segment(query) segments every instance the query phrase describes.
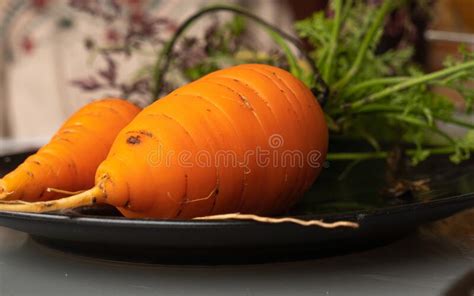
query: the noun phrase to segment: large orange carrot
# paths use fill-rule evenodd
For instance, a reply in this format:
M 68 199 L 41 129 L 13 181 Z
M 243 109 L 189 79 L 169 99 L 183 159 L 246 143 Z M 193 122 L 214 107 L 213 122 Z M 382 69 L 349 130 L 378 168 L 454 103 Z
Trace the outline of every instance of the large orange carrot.
M 83 193 L 55 201 L 31 203 L 5 204 L 0 205 L 0 210 L 43 212 L 99 203 L 114 205 L 127 217 L 146 217 L 170 219 L 194 217 L 234 212 L 268 215 L 279 213 L 289 208 L 311 185 L 320 172 L 327 150 L 328 133 L 322 110 L 310 90 L 300 81 L 286 71 L 267 65 L 249 64 L 218 71 L 180 88 L 146 108 L 118 135 L 107 158 L 99 167 L 96 174 L 95 187 Z
M 23 164 L 0 180 L 0 198 L 10 200 L 40 201 L 56 198 L 62 195 L 57 192 L 47 192 L 48 187 L 57 188 L 68 191 L 77 191 L 87 189 L 93 186 L 95 172 L 99 164 L 105 159 L 118 132 L 130 122 L 141 109 L 124 100 L 111 98 L 95 101 L 85 106 L 70 117 L 55 134 L 50 141 L 35 154 L 27 158 Z

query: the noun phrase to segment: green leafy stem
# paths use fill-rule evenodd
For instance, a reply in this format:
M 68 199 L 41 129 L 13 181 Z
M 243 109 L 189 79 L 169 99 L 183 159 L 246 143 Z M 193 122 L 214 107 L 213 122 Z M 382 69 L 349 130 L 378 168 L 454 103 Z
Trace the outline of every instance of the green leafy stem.
M 378 159 L 382 159 L 386 158 L 390 155 L 391 151 L 374 151 L 370 152 L 347 152 L 327 153 L 327 160 L 331 161 L 342 160 L 359 160 Z M 437 147 L 424 150 L 431 155 L 441 155 L 446 154 L 444 155 L 451 154 L 456 152 L 455 148 L 451 146 L 444 147 Z M 406 155 L 411 156 L 415 155 L 418 151 L 415 149 L 408 149 L 404 151 Z
M 384 90 L 374 93 L 362 99 L 355 102 L 349 103 L 343 106 L 343 108 L 347 108 L 354 109 L 364 106 L 365 104 L 374 102 L 384 98 L 392 94 L 409 88 L 421 84 L 428 83 L 437 79 L 443 78 L 447 77 L 451 75 L 460 73 L 465 70 L 474 69 L 474 61 L 469 61 L 434 72 L 417 77 L 414 77 L 409 79 L 402 77 L 393 77 L 386 80 L 380 80 L 380 82 L 387 82 L 400 80 L 401 82 L 384 89 Z
M 373 41 L 377 34 L 377 32 L 380 28 L 382 23 L 385 19 L 386 15 L 393 9 L 394 5 L 392 0 L 384 0 L 382 6 L 378 11 L 367 32 L 365 36 L 357 53 L 356 58 L 354 62 L 348 72 L 338 81 L 334 85 L 331 89 L 339 90 L 346 86 L 353 78 L 359 70 L 365 57 L 366 57 L 366 53 Z M 341 20 L 336 19 L 337 22 L 341 23 Z M 334 25 L 339 27 L 339 24 Z M 335 51 L 335 49 L 332 50 Z

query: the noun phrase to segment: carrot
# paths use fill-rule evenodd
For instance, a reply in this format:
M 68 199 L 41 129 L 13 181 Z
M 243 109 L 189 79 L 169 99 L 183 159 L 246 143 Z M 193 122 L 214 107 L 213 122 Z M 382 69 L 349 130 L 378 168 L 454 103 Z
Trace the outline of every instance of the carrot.
M 70 117 L 55 134 L 50 141 L 36 153 L 27 158 L 20 166 L 0 180 L 0 199 L 33 201 L 48 200 L 64 196 L 69 191 L 77 191 L 87 189 L 93 186 L 95 172 L 98 166 L 105 158 L 118 132 L 133 119 L 140 109 L 131 103 L 121 99 L 110 98 L 95 101 L 85 106 Z M 47 187 L 62 189 L 48 192 Z
M 118 134 L 107 158 L 98 167 L 93 188 L 80 194 L 53 201 L 30 203 L 0 204 L 0 210 L 44 212 L 100 203 L 113 205 L 119 209 L 124 216 L 132 218 L 144 218 L 181 219 L 235 212 L 260 215 L 272 215 L 281 213 L 293 205 L 312 184 L 320 172 L 327 151 L 328 133 L 322 110 L 312 93 L 303 83 L 286 71 L 272 66 L 256 64 L 248 64 L 217 71 L 178 89 L 144 109 L 139 115 Z M 104 133 L 102 129 L 95 134 Z

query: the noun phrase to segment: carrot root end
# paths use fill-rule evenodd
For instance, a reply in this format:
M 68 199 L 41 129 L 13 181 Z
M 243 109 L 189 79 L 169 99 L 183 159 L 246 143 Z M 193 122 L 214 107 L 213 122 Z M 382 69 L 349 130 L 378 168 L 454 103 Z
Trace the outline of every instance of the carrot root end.
M 105 193 L 99 187 L 94 187 L 91 189 L 83 192 L 79 194 L 51 201 L 37 202 L 11 201 L 0 201 L 0 211 L 26 212 L 37 213 L 48 212 L 68 209 L 75 208 L 83 206 L 87 206 L 102 202 L 105 198 Z
M 359 227 L 359 224 L 354 222 L 349 221 L 345 221 L 325 222 L 321 220 L 303 220 L 295 218 L 289 217 L 284 217 L 278 218 L 261 216 L 250 214 L 232 213 L 225 214 L 206 216 L 193 218 L 196 220 L 246 220 L 272 224 L 279 223 L 291 223 L 303 226 L 315 226 L 323 228 L 331 229 L 340 227 L 357 228 Z

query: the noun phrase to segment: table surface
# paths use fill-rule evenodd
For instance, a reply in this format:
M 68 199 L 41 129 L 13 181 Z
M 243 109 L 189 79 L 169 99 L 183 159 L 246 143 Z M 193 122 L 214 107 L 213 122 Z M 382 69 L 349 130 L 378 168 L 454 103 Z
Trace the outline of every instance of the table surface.
M 252 265 L 220 266 L 173 266 L 138 264 L 108 261 L 65 253 L 38 244 L 25 234 L 4 228 L 0 228 L 0 295 L 262 295 L 439 295 L 474 295 L 474 252 L 465 246 L 455 244 L 423 232 L 418 232 L 391 244 L 367 251 L 343 256 L 303 261 Z
M 426 226 L 402 239 L 382 247 L 342 256 L 293 262 L 227 266 L 176 266 L 137 264 L 109 261 L 75 255 L 49 248 L 36 242 L 23 233 L 0 227 L 0 295 L 180 295 L 418 295 L 463 295 L 474 296 L 474 211 L 471 210 L 440 222 Z M 7 145 L 0 139 L 0 155 Z M 8 142 L 8 153 L 12 148 L 12 143 Z

